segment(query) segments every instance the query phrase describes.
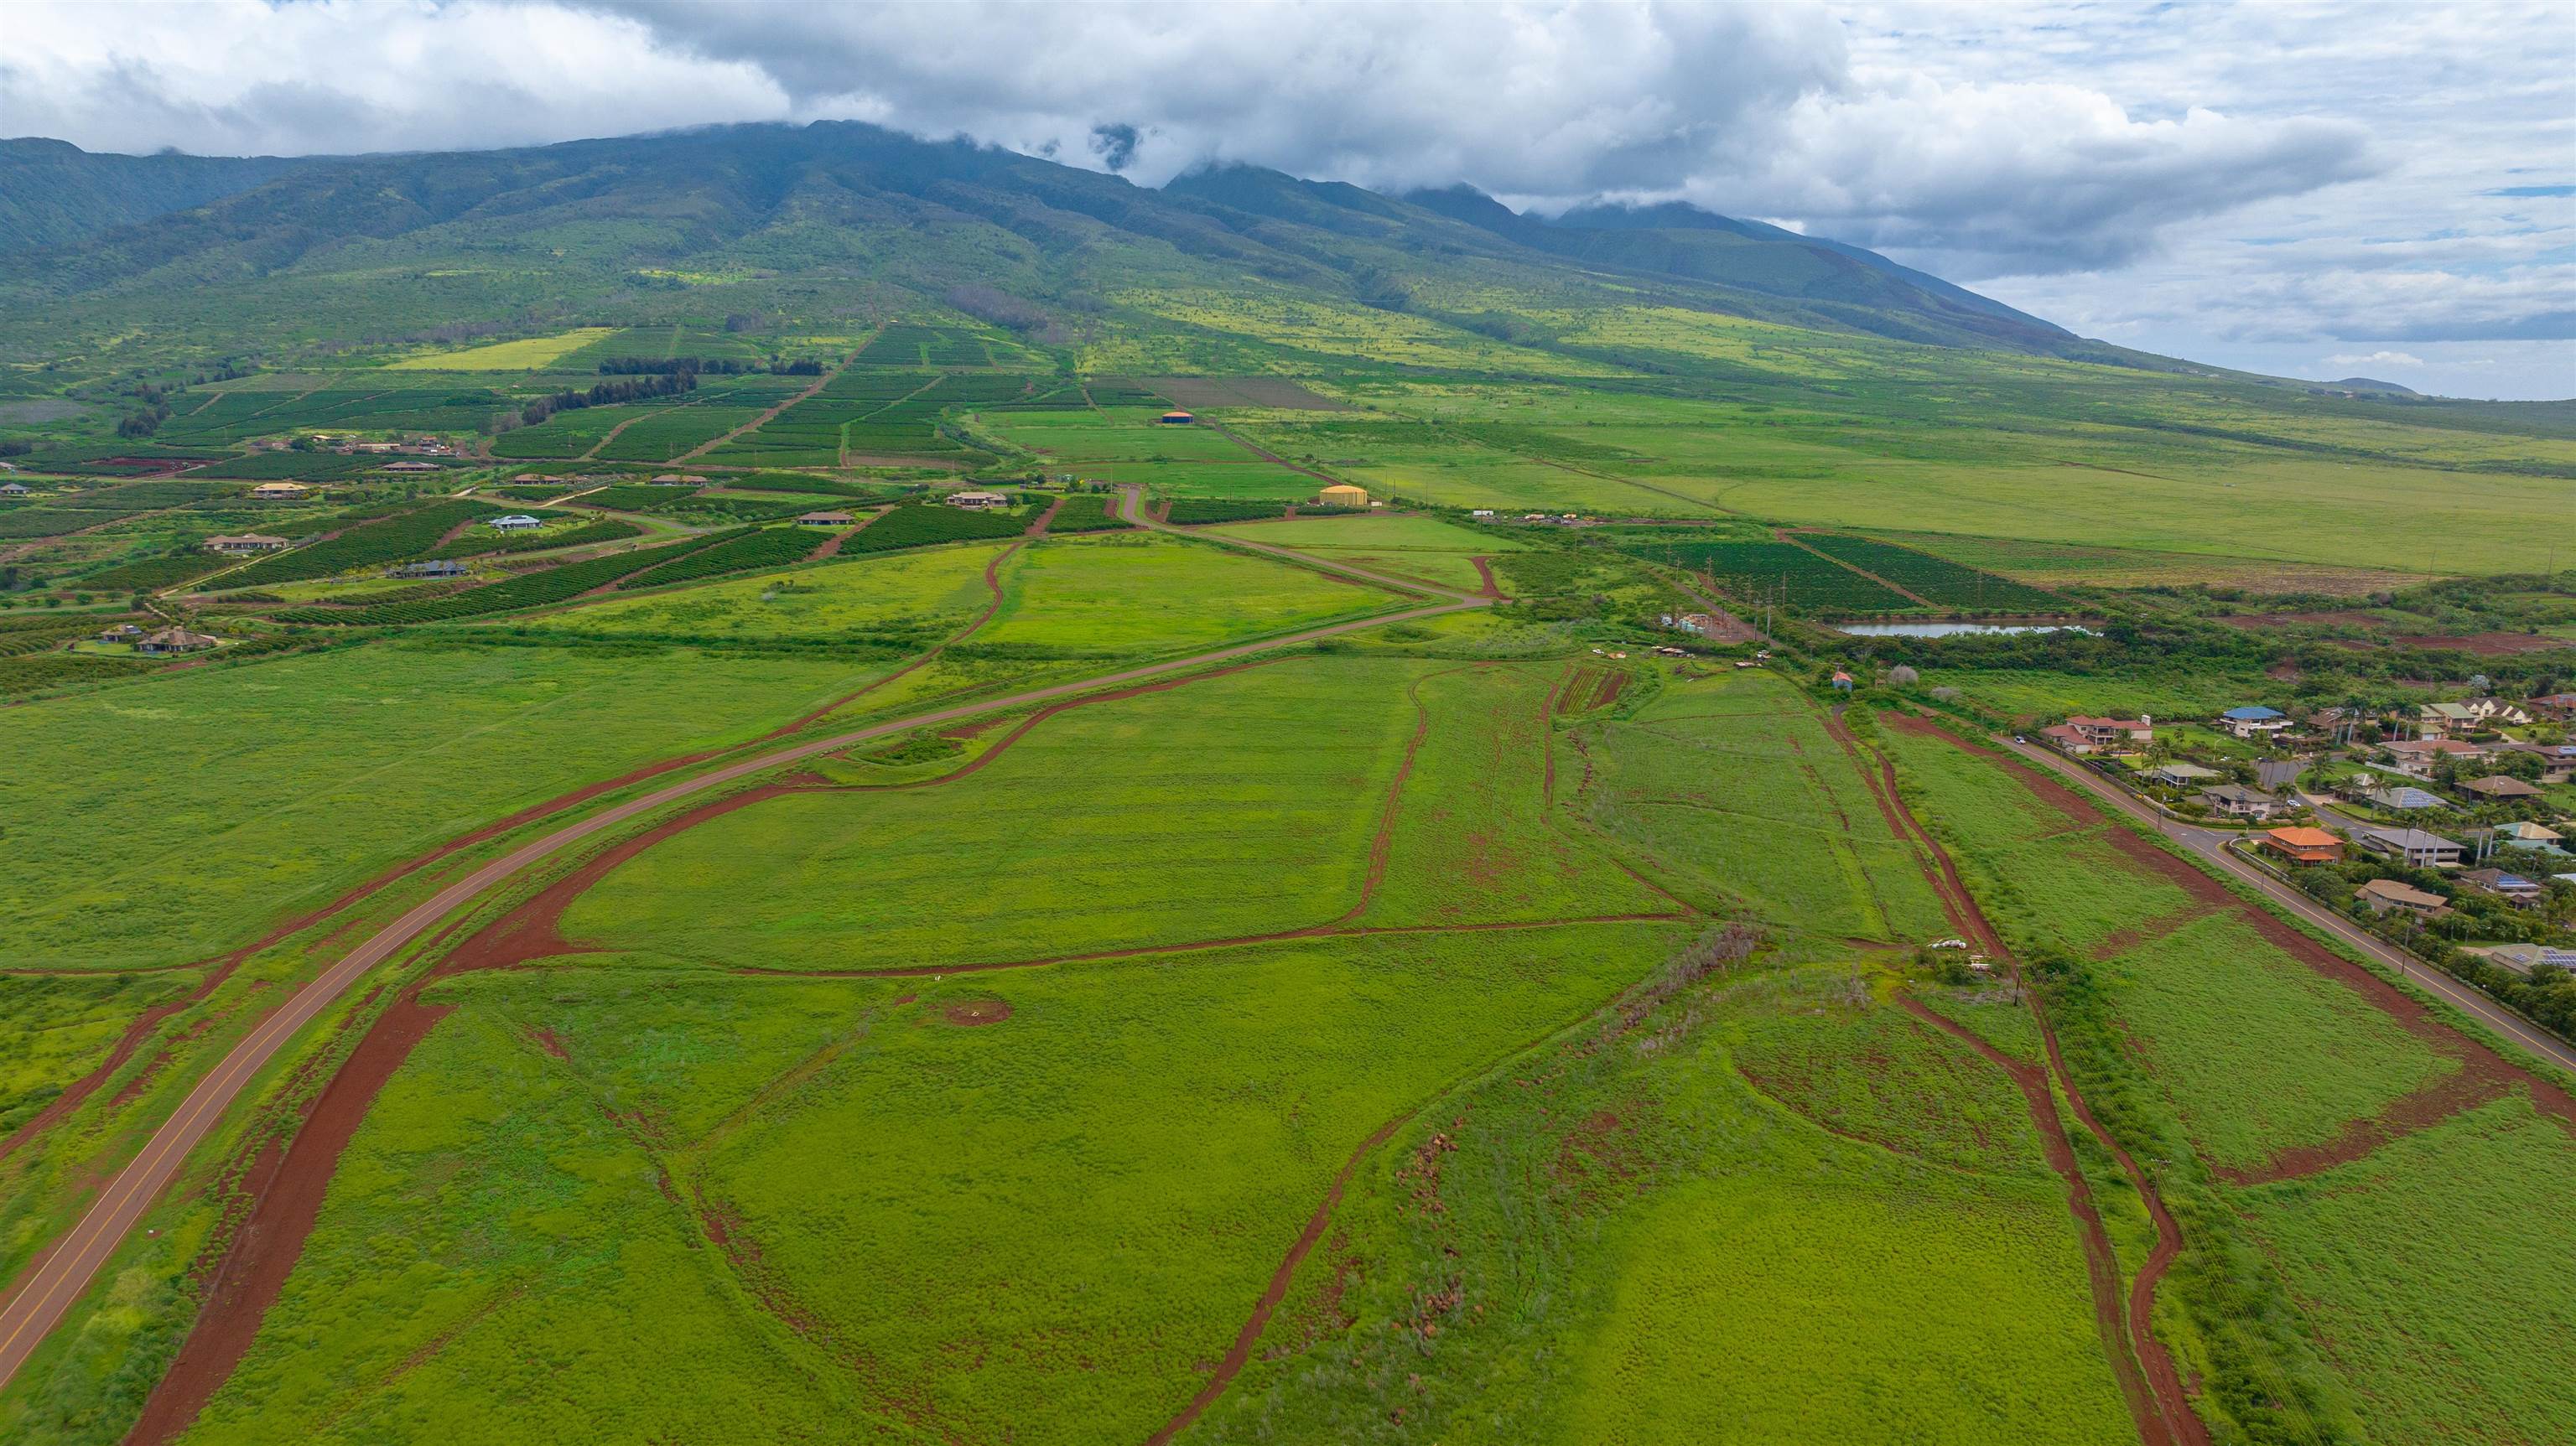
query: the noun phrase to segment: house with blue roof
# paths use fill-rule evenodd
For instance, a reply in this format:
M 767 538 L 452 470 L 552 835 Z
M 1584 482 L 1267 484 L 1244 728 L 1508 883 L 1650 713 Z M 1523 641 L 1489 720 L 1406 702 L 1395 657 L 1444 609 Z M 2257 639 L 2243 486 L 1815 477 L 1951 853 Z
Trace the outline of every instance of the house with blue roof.
M 2219 716 L 2219 724 L 2242 740 L 2277 733 L 2291 726 L 2290 720 L 2279 710 L 2259 705 L 2250 705 L 2227 710 Z

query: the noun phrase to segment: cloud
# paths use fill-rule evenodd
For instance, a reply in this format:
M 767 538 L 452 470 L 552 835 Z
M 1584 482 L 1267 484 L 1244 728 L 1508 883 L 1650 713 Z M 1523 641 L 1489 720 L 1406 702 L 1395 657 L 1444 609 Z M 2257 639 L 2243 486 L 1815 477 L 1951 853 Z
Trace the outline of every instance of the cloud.
M 1526 206 L 1676 198 L 1874 247 L 2089 333 L 2186 354 L 2204 346 L 2341 346 L 2575 335 L 2576 198 L 2561 167 L 2533 165 L 2576 146 L 2576 30 L 2561 0 L 2493 0 L 2471 8 L 2330 0 L 2176 7 L 2156 0 L 1880 0 L 1763 4 L 1498 0 L 1494 3 L 896 3 L 850 6 L 674 0 L 201 0 L 188 4 L 14 0 L 0 57 L 0 125 L 101 150 L 302 153 L 521 145 L 724 121 L 858 118 L 932 137 L 961 135 L 1154 184 L 1208 161 L 1238 161 L 1389 190 L 1466 181 Z
M 2382 350 L 2366 354 L 2337 354 L 2325 358 L 2326 365 L 2339 368 L 2362 367 L 2421 367 L 2426 364 L 2422 358 L 2407 353 Z

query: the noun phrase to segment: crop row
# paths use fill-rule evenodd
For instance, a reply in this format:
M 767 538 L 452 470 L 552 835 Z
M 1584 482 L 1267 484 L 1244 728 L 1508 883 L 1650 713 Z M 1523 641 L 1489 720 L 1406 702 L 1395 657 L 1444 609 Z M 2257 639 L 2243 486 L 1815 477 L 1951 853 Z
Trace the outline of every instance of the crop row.
M 443 501 L 419 509 L 356 526 L 310 546 L 270 555 L 226 580 L 233 585 L 252 586 L 319 578 L 367 566 L 388 564 L 417 557 L 439 544 L 441 538 L 455 526 L 499 514 L 500 509 L 474 501 Z
M 1905 597 L 1849 569 L 1792 544 L 1765 540 L 1668 540 L 1637 537 L 1619 542 L 1624 551 L 1710 578 L 1714 585 L 1740 597 L 1770 599 L 1782 605 L 1826 612 L 1898 612 L 1915 607 Z
M 639 536 L 645 529 L 624 520 L 602 518 L 559 532 L 534 531 L 480 536 L 469 534 L 434 550 L 432 558 L 459 558 L 500 553 L 513 553 L 598 544 Z
M 1049 533 L 1077 533 L 1099 531 L 1126 527 L 1131 525 L 1111 514 L 1114 498 L 1107 494 L 1077 494 L 1065 498 L 1049 523 Z
M 744 425 L 759 415 L 759 408 L 744 406 L 700 406 L 673 410 L 636 421 L 599 449 L 600 458 L 660 462 L 675 458 Z
M 1172 502 L 1166 521 L 1183 525 L 1235 522 L 1279 518 L 1284 512 L 1283 504 L 1274 502 L 1200 498 L 1183 498 Z
M 281 622 L 341 626 L 377 626 L 432 622 L 549 605 L 567 600 L 641 570 L 673 561 L 677 554 L 704 546 L 711 539 L 694 539 L 673 549 L 639 549 L 568 564 L 433 599 L 350 609 L 295 609 L 277 614 Z
M 1852 536 L 1821 534 L 1803 538 L 1811 546 L 1941 606 L 1975 610 L 2030 611 L 2064 607 L 2064 600 L 2018 582 L 1902 546 Z
M 843 545 L 843 553 L 880 552 L 959 541 L 1002 538 L 1020 535 L 1028 524 L 1028 518 L 1008 513 L 971 511 L 942 505 L 916 503 L 896 507 L 853 536 Z
M 812 554 L 822 539 L 816 532 L 794 526 L 745 529 L 718 535 L 714 542 L 618 582 L 620 591 L 655 587 L 733 572 L 784 566 L 795 563 Z

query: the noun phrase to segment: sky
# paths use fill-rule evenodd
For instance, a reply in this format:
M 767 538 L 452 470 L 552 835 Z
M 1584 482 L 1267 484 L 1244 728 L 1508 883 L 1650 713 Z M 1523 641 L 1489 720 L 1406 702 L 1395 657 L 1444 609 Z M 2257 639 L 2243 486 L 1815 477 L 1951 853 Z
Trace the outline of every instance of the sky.
M 1234 160 L 1389 190 L 1465 182 L 1543 212 L 1593 200 L 1679 200 L 1870 246 L 2088 335 L 2219 365 L 2321 380 L 2360 374 L 2450 396 L 2576 397 L 2576 4 L 2563 0 L 2428 5 L 2280 0 L 2255 5 L 1908 0 L 1874 4 L 1444 3 L 728 3 L 724 0 L 12 0 L 0 56 L 0 134 L 54 136 L 96 151 L 301 154 L 510 146 L 740 120 L 862 119 L 929 136 L 961 135 L 1156 185 L 1198 164 Z

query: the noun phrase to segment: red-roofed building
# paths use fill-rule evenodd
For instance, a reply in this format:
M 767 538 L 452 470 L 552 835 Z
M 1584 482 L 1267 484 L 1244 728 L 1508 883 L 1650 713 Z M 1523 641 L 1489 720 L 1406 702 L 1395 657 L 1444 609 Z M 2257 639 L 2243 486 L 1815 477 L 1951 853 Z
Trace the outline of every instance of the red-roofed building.
M 2074 715 L 2063 726 L 2074 730 L 2092 750 L 2128 745 L 2143 746 L 2151 742 L 2153 737 L 2151 721 L 2145 718 L 2127 720 L 2109 717 Z

